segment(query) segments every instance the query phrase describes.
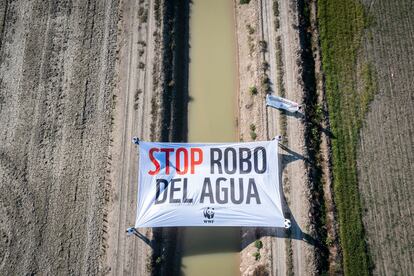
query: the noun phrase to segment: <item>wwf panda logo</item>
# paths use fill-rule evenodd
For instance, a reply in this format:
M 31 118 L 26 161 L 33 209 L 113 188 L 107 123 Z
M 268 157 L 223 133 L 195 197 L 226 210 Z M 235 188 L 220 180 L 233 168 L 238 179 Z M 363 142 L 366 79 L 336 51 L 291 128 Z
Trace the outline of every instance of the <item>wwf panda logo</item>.
M 209 219 L 213 219 L 214 217 L 215 211 L 214 213 L 214 208 L 206 207 L 208 208 L 205 208 L 203 213 L 205 218 Z

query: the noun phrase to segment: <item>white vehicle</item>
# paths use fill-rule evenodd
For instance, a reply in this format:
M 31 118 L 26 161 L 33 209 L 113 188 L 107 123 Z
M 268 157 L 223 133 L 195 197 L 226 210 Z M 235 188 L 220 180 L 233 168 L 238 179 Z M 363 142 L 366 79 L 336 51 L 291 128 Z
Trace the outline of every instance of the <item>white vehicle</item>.
M 266 105 L 275 108 L 289 111 L 290 112 L 299 112 L 301 109 L 301 105 L 292 101 L 288 100 L 278 96 L 272 95 L 267 95 L 266 98 Z

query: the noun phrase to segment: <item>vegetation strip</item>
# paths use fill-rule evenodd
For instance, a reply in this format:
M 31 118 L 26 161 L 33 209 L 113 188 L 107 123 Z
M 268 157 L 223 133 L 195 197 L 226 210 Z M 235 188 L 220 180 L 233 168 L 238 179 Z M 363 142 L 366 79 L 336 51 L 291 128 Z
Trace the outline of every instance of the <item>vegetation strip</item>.
M 305 93 L 303 98 L 304 106 L 304 113 L 306 156 L 307 160 L 306 165 L 308 176 L 308 184 L 311 198 L 310 219 L 312 227 L 312 234 L 315 239 L 315 254 L 317 274 L 320 275 L 328 272 L 328 253 L 326 242 L 327 237 L 326 224 L 326 211 L 323 187 L 321 160 L 321 127 L 323 115 L 322 109 L 318 102 L 318 95 L 316 87 L 315 62 L 312 47 L 312 34 L 310 30 L 311 25 L 310 18 L 310 0 L 298 0 L 299 20 L 300 44 L 302 48 L 301 55 L 302 64 L 303 68 L 301 76 Z
M 375 90 L 374 74 L 369 64 L 358 67 L 357 63 L 358 55 L 364 28 L 368 26 L 369 18 L 366 14 L 363 5 L 358 1 L 318 0 L 318 17 L 322 55 L 323 68 L 326 78 L 326 95 L 330 118 L 331 128 L 333 135 L 332 143 L 334 184 L 335 200 L 337 205 L 340 228 L 340 238 L 343 251 L 344 271 L 346 275 L 369 275 L 369 261 L 364 238 L 364 231 L 361 216 L 361 205 L 358 190 L 356 163 L 356 152 L 359 132 L 364 117 Z M 359 77 L 362 84 L 360 89 L 356 84 Z
M 187 124 L 188 88 L 188 66 L 189 58 L 188 54 L 189 48 L 189 14 L 190 2 L 187 0 L 183 1 L 177 0 L 172 1 L 160 0 L 155 3 L 155 17 L 159 18 L 162 12 L 162 40 L 163 44 L 162 59 L 162 83 L 161 102 L 160 106 L 154 97 L 151 102 L 152 108 L 152 116 L 158 120 L 156 111 L 161 107 L 161 132 L 157 138 L 159 141 L 183 142 L 187 140 Z M 179 274 L 181 259 L 181 255 L 175 253 L 179 251 L 180 241 L 180 234 L 177 228 L 172 227 L 170 228 L 157 228 L 153 230 L 154 240 L 155 240 L 152 258 L 147 263 L 147 269 L 152 268 L 151 275 Z

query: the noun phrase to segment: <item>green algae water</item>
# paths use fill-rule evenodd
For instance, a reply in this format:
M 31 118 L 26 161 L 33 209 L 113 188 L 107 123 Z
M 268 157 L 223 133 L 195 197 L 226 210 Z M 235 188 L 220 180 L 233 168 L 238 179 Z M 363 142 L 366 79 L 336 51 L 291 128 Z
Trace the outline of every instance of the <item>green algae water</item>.
M 193 0 L 190 9 L 190 43 L 189 92 L 191 99 L 189 106 L 189 117 L 188 134 L 189 142 L 232 142 L 237 141 L 236 119 L 236 53 L 234 25 L 234 9 L 232 0 Z M 190 276 L 207 275 L 239 275 L 240 228 L 218 227 L 187 227 L 182 230 L 182 274 Z

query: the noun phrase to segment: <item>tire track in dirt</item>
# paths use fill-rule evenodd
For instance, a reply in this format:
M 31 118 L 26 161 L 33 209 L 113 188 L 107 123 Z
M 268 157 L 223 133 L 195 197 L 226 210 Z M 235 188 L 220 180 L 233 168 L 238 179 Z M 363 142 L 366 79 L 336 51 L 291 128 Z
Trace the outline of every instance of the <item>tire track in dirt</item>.
M 262 60 L 268 62 L 268 74 L 270 81 L 270 87 L 269 92 L 279 96 L 279 89 L 277 82 L 277 75 L 276 52 L 276 37 L 278 34 L 274 23 L 276 19 L 273 13 L 273 0 L 261 0 L 260 3 L 262 34 L 262 40 L 267 41 L 267 50 L 264 54 L 264 59 Z M 289 257 L 287 253 L 287 245 L 285 241 L 286 233 L 284 229 L 271 229 L 267 230 L 265 235 L 273 236 L 276 238 L 267 238 L 267 242 L 264 244 L 270 244 L 269 253 L 270 251 L 270 271 L 271 275 L 286 275 L 288 270 L 287 265 L 287 260 Z M 272 139 L 277 135 L 282 134 L 280 121 L 281 119 L 279 111 L 267 108 L 266 112 L 267 120 L 266 129 L 267 135 L 267 139 Z M 287 184 L 283 182 L 286 178 L 286 171 L 282 170 L 279 180 L 283 188 Z M 279 158 L 279 163 L 283 169 L 285 166 L 281 163 L 284 162 L 283 158 Z M 285 199 L 283 199 L 284 213 L 287 213 Z M 279 149 L 281 154 L 283 154 L 283 150 Z
M 138 237 L 126 235 L 125 230 L 135 224 L 138 170 L 138 156 L 136 146 L 132 144 L 131 140 L 134 135 L 144 140 L 150 140 L 151 106 L 151 99 L 153 98 L 152 73 L 154 58 L 154 33 L 155 29 L 154 8 L 154 1 L 130 1 L 122 2 L 121 9 L 122 19 L 120 23 L 121 42 L 119 52 L 119 68 L 117 102 L 115 108 L 116 112 L 114 123 L 111 172 L 112 196 L 109 218 L 108 247 L 106 259 L 106 271 L 114 275 L 126 274 L 145 275 L 151 271 L 146 268 L 147 262 L 151 262 L 151 247 Z M 141 233 L 151 239 L 150 229 L 140 229 Z M 139 15 L 140 9 L 144 9 L 147 16 L 146 20 L 142 20 L 144 15 Z
M 2 161 L 9 163 L 8 158 L 16 164 L 11 173 L 3 173 L 4 167 L 0 168 L 0 185 L 2 190 L 18 191 L 13 201 L 4 201 L 7 216 L 6 220 L 16 223 L 8 239 L 9 247 L 0 250 L 9 253 L 0 268 L 0 274 L 8 275 L 19 274 L 97 274 L 100 270 L 100 262 L 102 241 L 104 193 L 105 167 L 110 129 L 110 106 L 113 84 L 116 33 L 114 29 L 117 21 L 117 3 L 110 1 L 72 1 L 49 2 L 41 1 L 8 1 L 2 13 L 2 38 L 0 56 L 0 129 Z

